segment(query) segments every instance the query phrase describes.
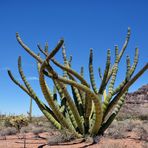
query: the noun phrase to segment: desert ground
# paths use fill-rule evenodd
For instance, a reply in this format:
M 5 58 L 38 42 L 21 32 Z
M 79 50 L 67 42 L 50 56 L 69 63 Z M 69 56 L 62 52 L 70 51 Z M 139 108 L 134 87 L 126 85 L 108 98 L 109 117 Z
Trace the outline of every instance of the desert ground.
M 18 129 L 10 124 L 8 119 L 10 119 L 16 115 L 0 115 L 0 148 L 57 148 L 81 148 L 85 147 L 96 148 L 148 148 L 148 92 L 148 85 L 145 85 L 136 91 L 127 95 L 126 101 L 121 111 L 105 133 L 104 136 L 100 138 L 99 144 L 91 145 L 93 139 L 89 137 L 85 138 L 85 143 L 83 139 L 75 139 L 74 135 L 65 130 L 58 131 L 49 123 L 45 117 L 33 117 L 31 122 L 23 126 Z

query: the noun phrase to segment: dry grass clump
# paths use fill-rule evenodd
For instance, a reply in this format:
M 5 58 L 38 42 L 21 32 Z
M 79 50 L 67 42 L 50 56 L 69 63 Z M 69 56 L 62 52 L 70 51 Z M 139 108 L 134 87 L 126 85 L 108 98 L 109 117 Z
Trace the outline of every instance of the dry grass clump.
M 142 140 L 148 142 L 148 121 L 146 122 L 145 122 L 140 125 L 140 124 L 135 127 L 133 131 L 136 133 L 137 133 L 139 141 L 140 140 Z
M 31 123 L 32 124 L 28 124 L 28 126 L 22 127 L 20 131 L 20 133 L 27 133 L 32 132 L 32 130 L 35 126 Z
M 32 130 L 32 131 L 35 135 L 39 135 L 37 134 L 45 132 L 47 131 L 43 128 L 45 127 L 34 127 Z
M 105 135 L 106 136 L 111 137 L 109 138 L 119 139 L 127 137 L 126 136 L 126 132 L 128 131 L 132 131 L 132 126 L 126 122 L 120 121 L 121 122 L 117 121 L 114 121 L 106 132 Z
M 105 134 L 105 136 L 116 139 L 126 138 L 130 135 L 127 133 L 132 132 L 134 132 L 136 135 L 135 139 L 140 140 L 147 141 L 148 143 L 148 121 L 144 120 L 145 121 L 138 120 L 134 120 L 126 119 L 128 120 L 120 121 L 114 121 L 108 129 Z
M 72 141 L 72 140 L 76 139 L 75 135 L 72 133 L 71 133 L 65 129 L 64 129 L 60 131 L 56 131 L 53 135 L 54 136 L 50 136 L 50 138 L 47 138 L 47 144 L 50 145 L 57 145 L 61 143 L 68 142 Z
M 17 132 L 16 128 L 12 127 L 8 127 L 6 128 L 5 128 L 1 130 L 0 131 L 0 136 L 2 136 L 13 135 L 17 133 Z

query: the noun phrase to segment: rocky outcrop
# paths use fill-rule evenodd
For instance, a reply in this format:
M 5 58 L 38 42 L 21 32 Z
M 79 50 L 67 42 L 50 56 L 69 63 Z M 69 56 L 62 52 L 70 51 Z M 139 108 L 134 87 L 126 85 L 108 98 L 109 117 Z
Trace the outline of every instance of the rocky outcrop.
M 126 103 L 129 104 L 127 103 L 137 104 L 141 104 L 148 103 L 148 85 L 145 85 L 143 86 L 136 91 L 132 93 L 128 93 L 126 97 Z
M 126 97 L 125 103 L 122 108 L 118 116 L 116 117 L 120 119 L 124 118 L 122 119 L 129 118 L 137 118 L 148 119 L 148 84 L 146 85 L 145 85 L 140 88 L 136 91 L 131 93 L 128 93 Z

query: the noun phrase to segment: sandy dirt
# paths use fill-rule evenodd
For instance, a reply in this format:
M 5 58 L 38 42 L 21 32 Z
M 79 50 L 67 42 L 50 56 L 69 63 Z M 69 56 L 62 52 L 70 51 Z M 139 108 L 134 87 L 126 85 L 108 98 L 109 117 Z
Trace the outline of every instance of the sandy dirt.
M 34 134 L 30 133 L 28 133 L 24 135 L 22 134 L 3 137 L 1 135 L 0 140 L 0 148 L 82 148 L 86 147 L 93 148 L 116 148 L 114 147 L 121 148 L 143 148 L 142 144 L 143 142 L 139 140 L 134 137 L 134 133 L 130 134 L 132 135 L 127 137 L 129 138 L 119 139 L 102 138 L 101 140 L 99 143 L 99 144 L 88 146 L 92 143 L 77 143 L 81 140 L 73 141 L 74 142 L 79 144 L 76 144 L 66 143 L 59 145 L 53 146 L 49 146 L 47 145 L 47 141 L 46 139 L 47 137 L 50 138 L 48 133 L 41 133 L 39 136 L 43 138 L 36 138 Z M 25 139 L 27 140 L 24 140 Z

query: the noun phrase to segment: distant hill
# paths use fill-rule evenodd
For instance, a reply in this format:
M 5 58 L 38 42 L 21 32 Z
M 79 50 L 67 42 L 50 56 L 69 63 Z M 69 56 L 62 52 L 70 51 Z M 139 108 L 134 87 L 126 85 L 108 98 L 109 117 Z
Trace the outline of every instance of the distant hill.
M 131 93 L 128 93 L 126 97 L 125 103 L 122 108 L 117 117 L 117 118 L 121 119 L 120 118 L 126 119 L 124 118 L 137 118 L 148 119 L 148 84 L 146 85 L 144 85 L 136 91 Z

